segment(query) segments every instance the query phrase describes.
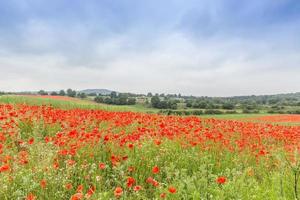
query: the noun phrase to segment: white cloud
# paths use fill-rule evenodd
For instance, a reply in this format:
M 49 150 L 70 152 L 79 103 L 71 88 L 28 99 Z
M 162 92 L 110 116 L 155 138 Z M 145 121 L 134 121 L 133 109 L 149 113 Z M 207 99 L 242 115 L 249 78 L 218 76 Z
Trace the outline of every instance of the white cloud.
M 173 33 L 156 39 L 151 49 L 143 50 L 143 46 L 131 48 L 130 44 L 136 40 L 131 35 L 119 36 L 105 40 L 98 40 L 91 49 L 91 60 L 87 64 L 73 65 L 68 56 L 61 53 L 50 52 L 42 55 L 8 52 L 0 57 L 0 67 L 1 73 L 0 90 L 37 90 L 41 88 L 49 90 L 72 87 L 77 89 L 92 88 L 108 88 L 123 91 L 141 92 L 145 93 L 149 91 L 156 92 L 177 93 L 201 95 L 211 95 L 216 96 L 221 95 L 258 94 L 297 91 L 300 81 L 297 77 L 300 73 L 300 68 L 296 66 L 300 59 L 300 53 L 287 49 L 283 46 L 278 46 L 277 49 L 262 41 L 241 40 L 217 38 L 198 40 L 191 39 L 180 33 Z
M 18 26 L 18 32 L 16 37 L 3 36 L 0 42 L 0 90 L 11 91 L 47 89 L 52 90 L 65 89 L 70 87 L 75 89 L 98 88 L 106 88 L 121 91 L 147 93 L 148 91 L 162 93 L 177 93 L 199 95 L 220 96 L 275 93 L 300 91 L 300 65 L 300 49 L 296 33 L 300 31 L 295 28 L 293 23 L 280 24 L 270 27 L 268 33 L 261 33 L 261 37 L 239 37 L 228 34 L 216 34 L 212 36 L 200 35 L 196 37 L 192 34 L 169 27 L 153 34 L 144 34 L 145 30 L 140 30 L 134 27 L 120 33 L 98 34 L 92 26 L 81 24 L 72 24 L 65 27 L 63 24 L 35 19 L 31 19 L 25 24 Z

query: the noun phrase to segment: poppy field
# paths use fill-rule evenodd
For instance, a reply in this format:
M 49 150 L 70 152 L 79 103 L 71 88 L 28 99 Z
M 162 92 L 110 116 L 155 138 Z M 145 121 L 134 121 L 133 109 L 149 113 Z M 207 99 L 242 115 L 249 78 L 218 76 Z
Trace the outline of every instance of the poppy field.
M 129 112 L 120 112 L 75 108 L 69 109 L 57 108 L 47 105 L 9 104 L 3 102 L 0 106 L 0 199 L 24 199 L 28 200 L 51 199 L 161 199 L 300 199 L 300 155 L 300 126 L 287 126 L 265 122 L 261 123 L 245 121 L 202 118 L 193 116 L 185 117 Z

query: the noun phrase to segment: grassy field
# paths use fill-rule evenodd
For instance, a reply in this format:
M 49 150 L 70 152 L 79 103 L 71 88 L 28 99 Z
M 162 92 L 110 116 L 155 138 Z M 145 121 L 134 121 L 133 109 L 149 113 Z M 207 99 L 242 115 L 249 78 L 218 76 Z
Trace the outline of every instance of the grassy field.
M 54 99 L 50 97 L 46 97 L 32 96 L 10 95 L 0 96 L 0 102 L 5 103 L 18 104 L 22 103 L 30 105 L 50 105 L 57 108 L 70 109 L 80 108 L 81 109 L 94 109 L 98 110 L 117 111 L 129 111 L 136 112 L 155 113 L 159 112 L 159 109 L 145 107 L 144 105 L 138 104 L 130 106 L 126 105 L 125 106 L 113 105 L 102 104 L 96 103 L 91 100 L 84 100 L 76 98 L 70 98 L 69 100 L 63 99 Z M 207 115 L 201 115 L 201 117 L 208 118 L 233 119 L 240 119 L 261 116 L 266 116 L 271 114 L 264 113 L 262 114 L 229 114 Z
M 46 97 L 32 96 L 10 95 L 3 95 L 5 96 L 0 96 L 0 102 L 5 103 L 17 104 L 40 105 L 50 105 L 57 108 L 69 109 L 73 109 L 77 108 L 82 109 L 93 109 L 97 110 L 118 111 L 127 111 L 138 112 L 155 113 L 159 111 L 156 109 L 148 108 L 144 108 L 146 107 L 140 105 L 124 106 L 112 105 L 102 104 L 96 103 L 91 100 L 85 100 L 74 98 L 70 98 L 69 100 L 61 99 L 54 99 L 50 97 L 48 98 Z
M 50 105 L 55 108 L 68 109 L 84 109 L 101 110 L 123 112 L 135 112 L 154 113 L 158 113 L 159 109 L 152 108 L 148 108 L 143 105 L 139 104 L 133 105 L 111 105 L 96 103 L 90 99 L 66 98 L 65 97 L 56 99 L 50 96 L 46 97 L 36 96 L 9 95 L 8 95 L 3 95 L 5 96 L 0 96 L 0 103 L 20 104 L 35 105 Z M 221 119 L 250 121 L 257 122 L 265 122 L 255 119 L 260 117 L 276 115 L 276 114 L 263 113 L 255 114 L 236 113 L 238 114 L 212 114 L 202 115 L 198 117 L 205 118 L 212 118 Z M 300 125 L 300 121 L 295 122 L 272 122 L 272 124 L 288 125 L 295 126 Z
M 73 200 L 86 199 L 127 199 L 132 200 L 153 199 L 222 200 L 237 199 L 254 200 L 299 199 L 300 153 L 300 126 L 284 126 L 274 125 L 270 122 L 256 123 L 244 121 L 259 119 L 266 115 L 238 114 L 197 117 L 193 116 L 182 117 L 147 114 L 144 108 L 125 106 L 107 106 L 83 100 L 73 99 L 60 100 L 37 97 L 4 96 L 0 98 L 0 200 L 23 199 L 29 200 L 40 199 L 69 199 Z M 265 118 L 270 121 L 281 121 L 285 118 L 275 116 L 275 118 Z M 286 116 L 293 121 L 298 117 Z M 119 112 L 121 111 L 139 111 L 137 112 Z

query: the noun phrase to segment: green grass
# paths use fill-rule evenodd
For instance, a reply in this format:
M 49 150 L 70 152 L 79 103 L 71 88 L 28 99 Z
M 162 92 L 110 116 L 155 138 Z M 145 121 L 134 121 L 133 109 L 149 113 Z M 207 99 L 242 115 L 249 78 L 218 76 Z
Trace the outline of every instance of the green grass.
M 74 109 L 78 108 L 83 109 L 94 109 L 98 110 L 117 111 L 129 111 L 136 112 L 155 113 L 159 111 L 158 109 L 147 108 L 142 105 L 136 104 L 138 105 L 128 105 L 124 106 L 116 105 L 112 105 L 102 104 L 96 103 L 91 100 L 85 99 L 87 100 L 75 99 L 74 97 L 74 101 L 45 98 L 31 96 L 7 95 L 3 95 L 5 96 L 0 96 L 0 102 L 2 103 L 17 104 L 40 105 L 50 105 L 56 108 L 67 109 Z
M 29 112 L 25 115 L 20 112 L 18 124 L 13 130 L 7 126 L 0 126 L 1 132 L 18 133 L 18 137 L 14 138 L 12 133 L 7 135 L 5 154 L 17 158 L 21 153 L 17 142 L 20 138 L 26 142 L 31 137 L 36 140 L 32 145 L 26 144 L 22 146 L 28 153 L 28 163 L 24 165 L 18 164 L 18 159 L 10 161 L 13 170 L 0 173 L 0 180 L 1 184 L 0 199 L 24 199 L 31 192 L 40 199 L 69 199 L 73 195 L 77 193 L 76 188 L 82 184 L 85 194 L 91 185 L 96 186 L 96 191 L 90 199 L 94 200 L 101 199 L 107 200 L 114 199 L 114 189 L 121 186 L 124 190 L 123 196 L 118 199 L 140 200 L 147 199 L 159 199 L 160 194 L 167 193 L 167 200 L 185 199 L 192 200 L 210 199 L 227 200 L 231 199 L 272 200 L 280 199 L 284 200 L 295 199 L 294 188 L 294 172 L 299 173 L 300 165 L 293 167 L 279 148 L 271 152 L 266 158 L 262 157 L 258 163 L 255 156 L 246 151 L 230 151 L 221 147 L 220 143 L 207 140 L 203 145 L 212 147 L 204 151 L 201 145 L 187 148 L 183 143 L 187 142 L 181 137 L 170 140 L 162 136 L 160 145 L 156 145 L 152 140 L 144 139 L 134 143 L 134 148 L 129 148 L 125 145 L 121 147 L 117 139 L 106 143 L 102 140 L 98 143 L 83 146 L 73 155 L 62 156 L 57 153 L 64 149 L 68 149 L 81 142 L 81 139 L 71 139 L 69 144 L 62 139 L 64 146 L 59 146 L 44 142 L 44 137 L 52 137 L 61 131 L 67 135 L 72 128 L 82 132 L 82 126 L 86 127 L 85 132 L 89 135 L 91 130 L 99 129 L 102 137 L 108 133 L 119 134 L 123 131 L 130 136 L 140 126 L 135 121 L 128 125 L 115 126 L 119 119 L 104 121 L 90 121 L 84 122 L 73 115 L 66 115 L 69 119 L 64 121 L 64 128 L 56 123 L 46 124 L 39 116 L 39 112 Z M 117 106 L 98 104 L 88 100 L 79 100 L 69 101 L 19 96 L 1 96 L 0 102 L 14 104 L 25 103 L 31 105 L 49 105 L 64 109 L 80 108 L 85 109 L 98 109 L 114 111 L 128 111 L 145 112 L 149 111 L 140 105 L 132 106 Z M 200 117 L 212 118 L 241 119 L 263 116 L 267 114 L 225 114 L 223 115 L 204 115 Z M 136 180 L 136 184 L 141 185 L 143 189 L 137 193 L 126 185 L 127 177 L 132 177 Z M 111 160 L 111 154 L 119 157 L 128 156 L 127 161 L 122 161 L 113 167 Z M 160 183 L 157 188 L 146 182 L 148 177 L 152 177 Z M 221 176 L 225 176 L 228 180 L 222 185 L 217 183 L 216 179 Z M 171 195 L 168 191 L 168 186 L 173 186 L 177 189 L 177 193 Z M 158 174 L 152 174 L 152 166 L 159 166 L 160 170 Z M 230 138 L 233 145 L 238 139 L 240 133 L 234 133 L 235 138 Z M 106 167 L 103 171 L 98 168 L 98 163 L 105 163 Z M 41 188 L 40 180 L 47 180 L 46 188 Z M 72 183 L 73 187 L 69 190 L 65 189 L 65 184 Z M 34 114 L 31 118 L 33 122 L 26 120 L 29 113 Z M 59 164 L 59 170 L 53 167 L 54 162 Z M 136 171 L 130 172 L 128 167 L 134 167 Z M 141 126 L 151 129 L 151 125 L 145 125 Z M 209 124 L 204 124 L 203 129 L 209 127 Z M 274 140 L 264 141 L 266 145 Z M 67 161 L 75 161 L 71 166 Z M 300 190 L 299 183 L 296 189 Z M 222 132 L 225 137 L 227 132 Z M 111 122 L 112 126 L 108 126 Z
M 144 107 L 146 106 L 141 104 L 131 105 L 123 105 L 125 106 L 117 105 L 111 105 L 96 103 L 89 98 L 85 99 L 79 99 L 75 98 L 72 100 L 61 100 L 48 98 L 44 98 L 32 96 L 10 95 L 0 96 L 0 103 L 18 104 L 39 105 L 50 105 L 56 108 L 67 109 L 77 109 L 75 108 L 86 109 L 104 110 L 109 111 L 128 111 L 135 112 L 154 113 L 158 113 L 159 109 Z M 238 120 L 240 119 L 247 120 L 247 118 L 252 118 L 273 115 L 268 113 L 263 112 L 258 114 L 246 114 L 242 113 L 232 114 L 200 115 L 199 117 L 204 118 L 229 119 L 227 120 Z M 293 123 L 281 122 L 275 124 L 299 126 L 300 123 Z M 187 109 L 187 111 L 192 110 L 196 110 L 194 109 Z
M 243 119 L 255 117 L 261 117 L 271 115 L 269 114 L 264 113 L 256 114 L 246 114 L 241 113 L 237 114 L 227 114 L 211 115 L 201 115 L 201 117 L 208 118 L 226 119 L 233 119 L 231 120 L 239 119 Z
M 71 101 L 67 100 L 60 100 L 48 98 L 35 97 L 16 95 L 5 95 L 0 97 L 0 103 L 18 104 L 39 105 L 50 105 L 57 108 L 68 109 L 74 109 L 78 108 L 83 109 L 94 109 L 98 110 L 117 111 L 129 111 L 136 112 L 155 113 L 159 112 L 159 109 L 152 108 L 148 108 L 143 105 L 139 104 L 133 105 L 111 105 L 96 103 L 89 99 L 82 100 L 80 99 L 75 99 Z M 200 117 L 210 118 L 231 119 L 237 119 L 255 117 L 268 115 L 266 114 L 220 114 L 218 115 L 201 115 Z

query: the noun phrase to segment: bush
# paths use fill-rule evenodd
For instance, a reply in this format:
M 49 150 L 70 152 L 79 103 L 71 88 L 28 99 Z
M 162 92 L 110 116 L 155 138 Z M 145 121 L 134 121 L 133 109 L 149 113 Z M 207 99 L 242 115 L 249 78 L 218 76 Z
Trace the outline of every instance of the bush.
M 235 105 L 231 103 L 224 103 L 222 106 L 223 109 L 229 110 L 233 110 L 235 107 Z
M 128 105 L 135 105 L 136 103 L 136 99 L 134 98 L 128 98 L 128 102 L 127 100 Z
M 41 90 L 37 93 L 40 95 L 48 95 L 48 93 L 46 91 L 42 90 Z
M 204 114 L 223 114 L 225 113 L 219 110 L 211 109 L 207 109 L 209 110 L 205 110 Z
M 238 112 L 236 110 L 232 110 L 230 111 L 226 111 L 225 114 L 236 114 Z
M 96 96 L 94 99 L 95 102 L 99 103 L 103 103 L 104 101 L 103 97 L 99 96 Z
M 191 114 L 196 115 L 203 115 L 203 111 L 201 110 L 195 110 L 191 112 L 193 113 Z
M 254 114 L 259 113 L 259 110 L 252 110 L 244 109 L 242 112 L 245 114 Z

